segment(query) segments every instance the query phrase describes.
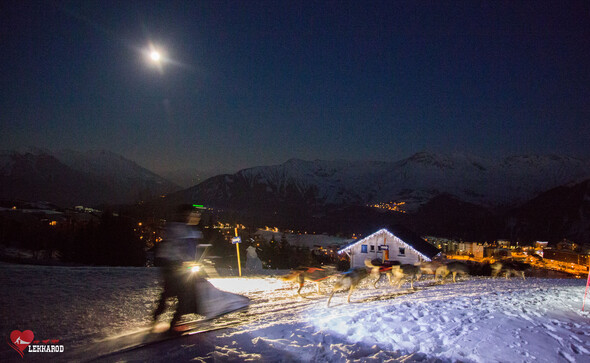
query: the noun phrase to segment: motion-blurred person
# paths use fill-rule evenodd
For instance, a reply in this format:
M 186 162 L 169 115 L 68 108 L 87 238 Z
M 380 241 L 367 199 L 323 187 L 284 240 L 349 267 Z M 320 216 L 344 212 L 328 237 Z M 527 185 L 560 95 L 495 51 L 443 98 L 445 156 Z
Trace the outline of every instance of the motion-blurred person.
M 195 227 L 200 223 L 201 213 L 190 205 L 181 205 L 177 209 L 172 222 L 167 223 L 164 239 L 158 247 L 156 253 L 156 265 L 161 267 L 163 279 L 163 289 L 156 309 L 153 314 L 154 325 L 156 324 L 160 315 L 166 310 L 166 299 L 176 297 L 178 301 L 173 317 L 170 323 L 170 329 L 174 329 L 179 322 L 182 315 L 193 312 L 196 308 L 196 289 L 186 266 L 189 262 L 195 262 L 197 247 L 203 237 L 202 232 Z

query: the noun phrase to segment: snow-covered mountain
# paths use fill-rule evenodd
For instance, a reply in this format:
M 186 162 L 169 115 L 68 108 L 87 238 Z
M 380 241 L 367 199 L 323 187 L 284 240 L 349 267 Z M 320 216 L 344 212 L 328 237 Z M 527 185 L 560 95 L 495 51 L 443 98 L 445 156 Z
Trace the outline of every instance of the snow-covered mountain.
M 73 169 L 83 172 L 101 179 L 109 185 L 118 188 L 128 189 L 132 196 L 147 190 L 153 193 L 163 193 L 178 189 L 176 185 L 149 170 L 142 167 L 118 154 L 104 150 L 92 150 L 85 152 L 81 152 L 69 150 L 61 150 L 54 153 L 56 158 Z
M 256 167 L 242 170 L 235 174 L 216 176 L 188 190 L 192 198 L 223 205 L 232 204 L 298 201 L 313 205 L 364 205 L 382 202 L 407 202 L 406 208 L 413 210 L 437 195 L 448 194 L 467 202 L 487 206 L 508 206 L 524 202 L 549 189 L 590 177 L 590 161 L 563 156 L 547 155 L 514 156 L 498 160 L 486 159 L 464 154 L 454 154 L 450 155 L 421 152 L 398 162 L 357 161 L 308 161 L 292 159 L 280 165 Z
M 83 152 L 64 150 L 54 152 L 42 149 L 29 148 L 24 150 L 14 151 L 0 151 L 0 179 L 2 183 L 0 198 L 34 200 L 46 200 L 62 205 L 110 203 L 131 203 L 143 198 L 149 198 L 181 188 L 118 154 L 102 150 Z

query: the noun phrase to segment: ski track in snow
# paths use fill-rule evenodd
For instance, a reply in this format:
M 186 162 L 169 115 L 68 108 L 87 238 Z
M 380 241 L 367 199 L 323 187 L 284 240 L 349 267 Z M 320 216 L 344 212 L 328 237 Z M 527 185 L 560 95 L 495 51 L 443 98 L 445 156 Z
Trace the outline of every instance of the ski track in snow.
M 351 295 L 351 304 L 346 304 L 346 293 L 335 293 L 329 308 L 326 303 L 333 279 L 322 286 L 322 295 L 317 295 L 314 284 L 307 284 L 302 291 L 305 297 L 297 296 L 295 287 L 270 276 L 209 279 L 219 288 L 249 296 L 252 301 L 243 326 L 172 340 L 100 361 L 211 361 L 234 362 L 252 361 L 275 362 L 419 362 L 590 362 L 590 313 L 580 311 L 586 281 L 563 279 L 497 279 L 473 277 L 456 283 L 435 284 L 431 279 L 419 281 L 414 292 L 405 284 L 400 290 L 382 281 L 376 290 L 367 282 Z M 160 291 L 159 270 L 152 268 L 88 267 L 49 267 L 0 264 L 2 287 L 0 318 L 1 330 L 6 337 L 14 330 L 33 330 L 36 339 L 58 339 L 65 347 L 66 353 L 24 353 L 27 360 L 68 360 L 68 354 L 116 335 L 147 327 Z M 20 356 L 5 344 L 0 350 L 0 361 L 22 361 Z

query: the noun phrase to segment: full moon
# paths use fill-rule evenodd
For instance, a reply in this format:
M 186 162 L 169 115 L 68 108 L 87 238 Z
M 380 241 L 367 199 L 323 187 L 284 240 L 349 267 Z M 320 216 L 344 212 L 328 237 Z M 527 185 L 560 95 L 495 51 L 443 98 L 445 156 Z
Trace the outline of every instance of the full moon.
M 159 62 L 161 58 L 161 57 L 160 53 L 154 50 L 150 52 L 150 58 L 155 62 Z

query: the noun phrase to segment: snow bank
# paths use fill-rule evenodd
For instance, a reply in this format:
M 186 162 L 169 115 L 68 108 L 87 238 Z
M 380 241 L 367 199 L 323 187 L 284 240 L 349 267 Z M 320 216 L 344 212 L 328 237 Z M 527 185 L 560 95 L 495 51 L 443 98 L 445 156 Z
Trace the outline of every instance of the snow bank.
M 318 295 L 311 283 L 303 288 L 304 297 L 297 296 L 295 287 L 270 276 L 210 279 L 212 283 L 224 290 L 242 293 L 252 299 L 246 322 L 240 327 L 193 336 L 151 346 L 106 360 L 147 361 L 252 361 L 275 362 L 289 361 L 340 362 L 398 362 L 588 362 L 590 354 L 590 313 L 581 311 L 585 281 L 569 279 L 509 279 L 471 278 L 457 283 L 435 284 L 432 280 L 419 281 L 417 290 L 390 287 L 383 281 L 376 290 L 368 282 L 352 295 L 351 303 L 346 305 L 346 293 L 336 293 L 328 309 L 326 293 L 331 291 L 332 280 L 322 287 L 324 294 Z M 24 352 L 26 360 L 54 360 L 68 361 L 69 353 L 95 347 L 105 338 L 147 327 L 160 290 L 158 270 L 153 268 L 112 268 L 20 266 L 1 264 L 0 280 L 4 289 L 0 297 L 0 327 L 6 338 L 12 330 L 32 330 L 39 339 L 58 339 L 65 347 L 65 353 L 37 354 Z M 21 357 L 5 343 L 0 350 L 0 361 L 22 361 Z

